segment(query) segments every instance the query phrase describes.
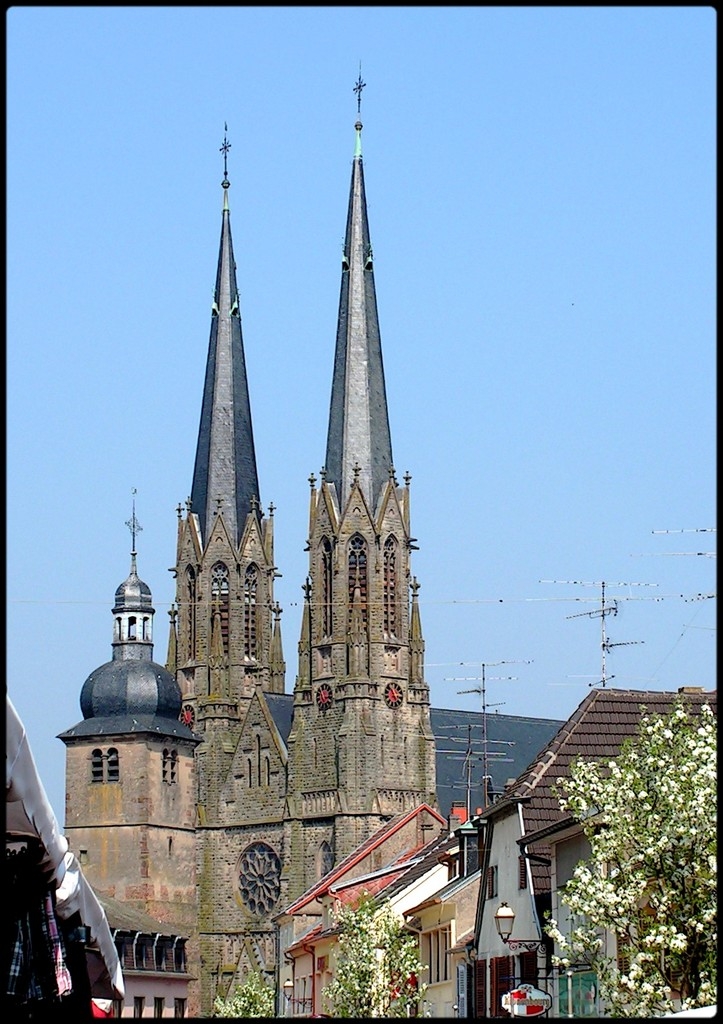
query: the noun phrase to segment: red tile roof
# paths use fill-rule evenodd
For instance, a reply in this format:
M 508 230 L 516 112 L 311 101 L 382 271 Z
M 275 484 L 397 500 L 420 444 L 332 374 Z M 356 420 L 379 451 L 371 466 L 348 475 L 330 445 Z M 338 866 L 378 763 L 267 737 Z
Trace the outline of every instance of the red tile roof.
M 426 812 L 438 820 L 441 827 L 447 825 L 446 820 L 427 804 L 423 803 L 410 811 L 399 814 L 384 824 L 321 879 L 294 901 L 283 913 L 290 914 L 298 913 L 305 905 L 322 896 L 336 883 L 341 881 L 348 871 L 361 861 L 371 852 L 383 843 L 385 839 L 401 828 L 416 816 Z M 396 863 L 410 856 L 422 847 L 418 847 L 397 856 L 392 863 Z
M 702 704 L 710 703 L 715 713 L 717 692 L 685 687 L 679 693 L 606 689 L 594 689 L 581 703 L 574 713 L 532 763 L 504 792 L 499 801 L 491 806 L 483 815 L 496 817 L 503 808 L 525 799 L 524 818 L 527 832 L 535 832 L 563 820 L 567 813 L 562 811 L 554 791 L 558 787 L 557 779 L 569 777 L 571 763 L 577 759 L 600 760 L 617 757 L 624 740 L 635 734 L 643 714 L 667 714 L 678 696 L 682 696 L 692 713 L 699 713 Z

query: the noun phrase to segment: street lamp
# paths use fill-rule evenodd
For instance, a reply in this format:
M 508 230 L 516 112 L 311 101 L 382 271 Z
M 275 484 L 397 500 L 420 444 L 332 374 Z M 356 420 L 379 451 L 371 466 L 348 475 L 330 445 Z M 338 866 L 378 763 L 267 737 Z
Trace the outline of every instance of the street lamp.
M 286 1001 L 285 1016 L 291 1016 L 290 1010 L 291 1008 L 291 1000 L 294 984 L 292 979 L 287 978 L 284 982 L 282 987 Z
M 545 943 L 537 939 L 523 940 L 510 938 L 516 916 L 514 911 L 506 902 L 502 902 L 494 916 L 495 923 L 499 936 L 512 952 L 520 950 L 542 952 L 546 951 Z

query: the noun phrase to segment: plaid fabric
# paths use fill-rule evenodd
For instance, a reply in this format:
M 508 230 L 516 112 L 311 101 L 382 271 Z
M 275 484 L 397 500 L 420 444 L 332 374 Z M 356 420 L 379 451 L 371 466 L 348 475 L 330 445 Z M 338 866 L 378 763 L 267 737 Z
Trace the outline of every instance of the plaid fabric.
M 58 927 L 52 895 L 49 891 L 45 898 L 41 923 L 53 961 L 57 995 L 62 996 L 72 992 L 72 979 L 66 964 L 64 943 Z
M 11 946 L 10 966 L 7 977 L 7 994 L 22 1002 L 56 999 L 72 991 L 72 979 L 66 964 L 64 944 L 57 925 L 52 894 L 48 892 L 16 921 L 15 934 Z

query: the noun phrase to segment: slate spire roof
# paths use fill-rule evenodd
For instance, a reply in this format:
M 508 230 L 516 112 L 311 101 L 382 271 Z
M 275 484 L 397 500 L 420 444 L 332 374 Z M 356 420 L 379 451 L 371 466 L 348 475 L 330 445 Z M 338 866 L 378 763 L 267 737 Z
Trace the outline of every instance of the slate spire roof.
M 356 120 L 356 146 L 353 160 L 343 257 L 336 344 L 325 467 L 327 481 L 334 484 L 340 509 L 344 509 L 353 481 L 357 479 L 371 511 L 375 511 L 378 500 L 393 465 L 373 267 L 373 258 L 368 224 L 361 145 L 362 121 Z
M 226 155 L 230 146 L 224 136 L 224 165 L 222 226 L 201 414 L 191 495 L 192 511 L 198 515 L 203 543 L 207 542 L 214 515 L 217 510 L 222 514 L 230 536 L 238 544 L 249 511 L 258 507 L 259 491 L 242 333 L 240 310 L 231 232 L 228 192 L 230 185 L 226 171 Z

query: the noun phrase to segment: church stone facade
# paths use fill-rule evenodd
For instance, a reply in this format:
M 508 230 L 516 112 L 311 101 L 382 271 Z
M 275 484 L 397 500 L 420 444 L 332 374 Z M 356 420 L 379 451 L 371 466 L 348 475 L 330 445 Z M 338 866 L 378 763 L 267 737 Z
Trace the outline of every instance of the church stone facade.
M 357 119 L 346 225 L 325 461 L 318 477 L 309 477 L 308 572 L 293 686 L 286 693 L 280 606 L 276 603 L 273 505 L 263 511 L 259 486 L 232 239 L 225 141 L 221 232 L 201 414 L 190 497 L 177 511 L 175 583 L 166 666 L 153 663 L 151 591 L 137 578 L 135 549 L 130 576 L 115 594 L 113 660 L 91 674 L 81 693 L 82 722 L 60 735 L 67 748 L 66 833 L 95 889 L 182 928 L 187 936 L 190 1015 L 211 1016 L 215 995 L 227 996 L 250 970 L 258 970 L 273 984 L 279 957 L 276 916 L 387 821 L 422 804 L 438 808 L 439 770 L 425 667 L 417 581 L 413 573 L 409 474 L 400 481 L 393 463 L 362 158 L 361 122 Z
M 400 485 L 393 466 L 361 151 L 361 122 L 357 122 L 345 239 L 325 468 L 310 480 L 309 564 L 289 731 L 280 726 L 278 695 L 283 694 L 285 669 L 280 632 L 281 611 L 274 599 L 273 508 L 265 516 L 260 501 L 232 240 L 226 175 L 218 267 L 200 426 L 190 502 L 179 510 L 175 598 L 168 666 L 178 682 L 186 722 L 201 739 L 196 752 L 198 815 L 196 826 L 202 1009 L 208 1012 L 215 992 L 226 993 L 252 968 L 273 976 L 277 953 L 273 916 L 392 816 L 424 802 L 435 804 L 435 743 L 431 727 L 416 584 L 411 572 L 410 477 Z

